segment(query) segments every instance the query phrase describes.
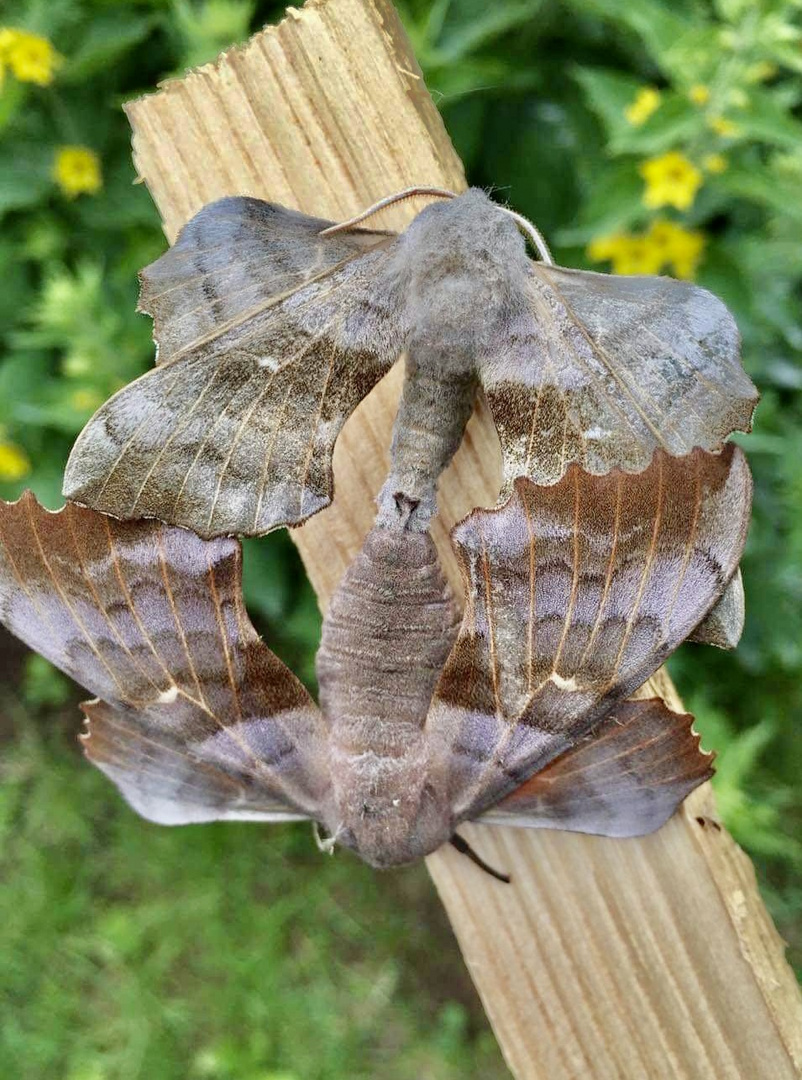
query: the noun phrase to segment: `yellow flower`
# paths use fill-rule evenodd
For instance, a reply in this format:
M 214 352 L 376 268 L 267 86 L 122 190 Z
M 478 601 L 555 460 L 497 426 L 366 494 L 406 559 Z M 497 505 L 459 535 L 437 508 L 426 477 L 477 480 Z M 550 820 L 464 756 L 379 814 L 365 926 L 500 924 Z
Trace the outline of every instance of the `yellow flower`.
M 720 174 L 727 170 L 728 164 L 727 158 L 720 154 L 714 153 L 706 156 L 703 160 L 702 164 L 704 169 L 711 174 Z
M 20 479 L 30 472 L 31 466 L 28 458 L 24 451 L 13 443 L 3 440 L 0 444 L 0 480 L 15 481 Z
M 612 259 L 612 268 L 614 273 L 623 275 L 644 274 L 654 274 L 659 273 L 663 263 L 662 255 L 659 249 L 654 247 L 646 236 L 637 237 L 631 236 L 623 243 Z
M 593 261 L 598 262 L 611 260 L 618 252 L 623 244 L 629 241 L 629 237 L 622 233 L 611 234 L 591 240 L 587 248 L 587 255 Z
M 740 128 L 732 121 L 724 117 L 719 116 L 710 118 L 708 122 L 709 127 L 718 135 L 725 138 L 735 136 L 740 133 Z
M 703 233 L 686 229 L 668 219 L 657 218 L 646 232 L 640 235 L 619 233 L 597 238 L 588 245 L 587 254 L 594 261 L 610 261 L 615 274 L 657 274 L 667 265 L 677 277 L 693 278 L 707 239 Z
M 668 258 L 668 253 L 675 238 L 676 233 L 681 227 L 669 219 L 659 217 L 654 219 L 646 234 L 653 247 L 659 250 L 663 261 Z
M 646 236 L 634 236 L 629 234 L 617 233 L 595 239 L 588 245 L 587 252 L 589 258 L 594 261 L 610 261 L 614 272 L 618 274 L 649 274 L 658 273 L 661 268 L 663 260 L 661 251 L 653 246 Z
M 646 189 L 643 196 L 643 202 L 648 208 L 655 209 L 668 204 L 680 210 L 687 210 L 693 203 L 696 193 L 703 182 L 703 173 L 679 152 L 672 151 L 663 155 L 645 160 L 639 170 L 646 183 Z
M 705 84 L 695 84 L 690 88 L 688 96 L 693 103 L 699 106 L 704 106 L 709 101 L 710 95 L 710 90 Z
M 94 194 L 102 187 L 102 181 L 99 157 L 89 148 L 81 146 L 64 146 L 57 150 L 54 166 L 54 176 L 65 195 L 71 199 L 82 193 Z
M 19 31 L 6 27 L 0 27 L 0 59 L 7 60 L 10 47 L 19 35 Z
M 693 278 L 699 261 L 702 255 L 706 241 L 704 234 L 694 230 L 688 230 L 674 222 L 659 217 L 652 224 L 645 237 L 655 251 L 661 254 L 661 265 L 666 264 L 670 266 L 677 277 L 688 279 Z
M 706 237 L 700 231 L 680 230 L 671 249 L 670 263 L 676 276 L 683 279 L 690 280 L 694 278 L 706 244 Z
M 9 28 L 4 27 L 0 27 L 0 88 L 1 90 L 5 79 L 5 74 L 8 58 L 8 50 L 15 37 L 17 32 Z
M 6 28 L 1 32 L 0 49 L 3 59 L 18 80 L 45 86 L 52 82 L 59 57 L 56 51 L 47 39 L 27 32 Z
M 634 126 L 641 126 L 658 108 L 661 101 L 661 94 L 655 87 L 647 86 L 640 88 L 633 102 L 623 111 L 628 122 Z

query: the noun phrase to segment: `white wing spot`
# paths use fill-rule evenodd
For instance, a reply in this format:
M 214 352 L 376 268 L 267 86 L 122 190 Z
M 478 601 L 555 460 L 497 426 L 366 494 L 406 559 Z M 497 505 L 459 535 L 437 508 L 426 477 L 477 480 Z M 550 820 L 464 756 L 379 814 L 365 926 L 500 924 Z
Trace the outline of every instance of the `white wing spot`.
M 172 704 L 178 698 L 178 687 L 174 684 L 167 689 L 161 692 L 156 700 L 158 704 Z
M 571 692 L 576 691 L 580 688 L 574 676 L 566 679 L 561 676 L 556 672 L 554 672 L 549 676 L 549 681 L 553 682 L 559 689 Z
M 598 426 L 594 426 L 586 430 L 584 434 L 584 438 L 589 441 L 601 441 L 607 439 L 611 433 L 609 429 L 603 428 Z

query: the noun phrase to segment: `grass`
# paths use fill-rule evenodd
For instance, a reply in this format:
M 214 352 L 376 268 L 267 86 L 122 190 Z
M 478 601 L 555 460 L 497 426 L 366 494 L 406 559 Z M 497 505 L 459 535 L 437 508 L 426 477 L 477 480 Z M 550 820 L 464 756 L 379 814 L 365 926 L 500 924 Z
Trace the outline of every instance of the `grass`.
M 171 830 L 145 823 L 124 805 L 109 782 L 82 760 L 75 746 L 76 711 L 65 709 L 65 720 L 45 735 L 6 697 L 4 712 L 22 719 L 15 739 L 4 747 L 0 793 L 0 1075 L 21 1080 L 188 1080 L 333 1080 L 383 1077 L 389 1080 L 490 1080 L 507 1074 L 423 865 L 382 876 L 345 854 L 328 857 L 318 853 L 308 826 L 225 824 Z

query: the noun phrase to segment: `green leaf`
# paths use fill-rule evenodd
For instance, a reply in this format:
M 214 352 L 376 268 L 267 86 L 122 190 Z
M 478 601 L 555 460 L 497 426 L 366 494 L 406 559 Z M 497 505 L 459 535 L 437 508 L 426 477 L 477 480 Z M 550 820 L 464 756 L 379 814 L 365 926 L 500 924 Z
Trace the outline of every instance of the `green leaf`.
M 288 560 L 285 556 L 288 539 L 281 533 L 273 533 L 266 537 L 257 539 L 244 539 L 243 544 L 243 584 L 245 600 L 249 610 L 258 612 L 262 617 L 270 621 L 278 621 L 286 616 L 290 603 L 291 592 L 288 571 Z
M 716 28 L 702 15 L 698 7 L 671 5 L 654 0 L 567 0 L 570 6 L 585 13 L 591 13 L 605 20 L 624 25 L 639 35 L 655 64 L 666 73 L 674 76 L 679 85 L 687 85 L 704 80 L 719 59 L 720 49 Z
M 159 226 L 158 212 L 144 184 L 136 182 L 136 176 L 131 160 L 127 159 L 114 162 L 104 170 L 103 187 L 97 195 L 83 197 L 75 202 L 75 213 L 80 219 L 82 226 L 91 231 L 106 230 L 110 232 L 121 232 L 135 226 L 147 226 L 156 231 Z
M 658 154 L 688 142 L 704 131 L 704 122 L 701 112 L 693 107 L 686 95 L 662 90 L 660 105 L 645 122 L 635 126 L 627 119 L 626 110 L 635 100 L 638 92 L 644 85 L 641 81 L 606 69 L 575 68 L 572 73 L 584 91 L 588 105 L 601 119 L 608 133 L 610 153 L 614 155 L 629 153 L 644 155 Z
M 799 197 L 799 180 L 777 175 L 777 171 L 766 168 L 750 168 L 734 163 L 726 172 L 715 178 L 716 185 L 731 197 L 746 199 L 769 209 L 798 223 L 802 223 L 802 201 Z
M 550 241 L 559 229 L 574 219 L 581 181 L 577 175 L 577 145 L 582 128 L 582 119 L 589 119 L 577 99 L 557 100 L 538 95 L 527 102 L 528 124 L 521 126 L 521 109 L 516 101 L 494 110 L 494 118 L 483 138 L 484 175 L 517 210 L 533 220 Z
M 619 130 L 611 140 L 610 149 L 612 153 L 631 153 L 648 156 L 664 153 L 679 146 L 687 145 L 700 136 L 706 141 L 707 137 L 702 116 L 691 104 L 686 96 L 668 92 L 664 94 L 660 107 L 643 125 L 636 127 L 631 125 Z
M 9 272 L 3 275 L 3 282 L 0 291 L 0 337 L 14 326 L 22 316 L 26 306 L 31 301 L 33 292 L 33 276 L 30 264 L 22 256 L 21 245 L 0 239 L 0 268 L 9 267 Z
M 593 238 L 632 228 L 648 217 L 642 202 L 643 183 L 632 160 L 606 164 L 600 163 L 599 172 L 586 199 L 582 204 L 574 225 L 558 230 L 554 238 L 557 244 L 568 246 L 584 244 Z
M 5 161 L 0 171 L 0 217 L 11 211 L 31 207 L 43 201 L 53 188 L 54 182 L 52 178 L 53 158 L 53 150 L 48 147 L 24 145 L 15 145 L 13 157 Z
M 480 95 L 465 96 L 457 101 L 448 101 L 443 103 L 443 116 L 449 135 L 466 170 L 470 171 L 481 158 L 484 145 L 484 120 L 487 110 L 487 100 Z
M 7 74 L 0 88 L 0 132 L 15 119 L 27 96 L 27 86 Z
M 15 426 L 19 421 L 19 408 L 37 397 L 50 382 L 52 377 L 51 363 L 44 353 L 19 351 L 6 355 L 0 366 L 0 425 Z
M 59 74 L 59 79 L 66 83 L 83 82 L 102 72 L 107 71 L 136 45 L 147 37 L 156 22 L 155 16 L 142 16 L 123 11 L 117 11 L 113 13 L 95 15 L 87 23 L 78 48 L 69 58 L 68 62 Z
M 611 138 L 620 137 L 622 132 L 633 127 L 626 119 L 625 111 L 634 101 L 639 91 L 645 85 L 641 80 L 630 75 L 608 69 L 573 66 L 571 73 L 584 92 L 589 108 L 598 115 Z
M 188 0 L 172 0 L 172 24 L 182 42 L 183 48 L 181 67 L 193 68 L 213 60 L 221 50 L 239 43 L 247 38 L 254 7 L 252 0 L 207 0 L 202 4 L 193 3 Z
M 431 61 L 426 73 L 427 86 L 441 108 L 479 90 L 493 90 L 514 88 L 518 90 L 525 90 L 531 87 L 535 79 L 534 74 L 511 72 L 506 61 L 493 58 L 478 57 L 468 59 L 457 65 L 442 65 L 438 62 Z
M 796 152 L 802 147 L 802 123 L 793 116 L 788 108 L 778 103 L 766 92 L 754 94 L 750 99 L 749 106 L 732 115 L 733 122 L 738 126 L 737 140 L 751 139 L 764 142 L 774 146 Z
M 29 654 L 26 660 L 22 689 L 26 703 L 34 709 L 50 706 L 62 705 L 73 696 L 73 688 L 68 680 L 56 668 L 43 657 L 37 654 Z
M 453 29 L 446 32 L 438 42 L 438 53 L 440 62 L 452 64 L 462 61 L 465 57 L 519 26 L 527 24 L 536 17 L 544 6 L 545 0 L 505 0 L 507 1 L 483 6 L 483 10 Z

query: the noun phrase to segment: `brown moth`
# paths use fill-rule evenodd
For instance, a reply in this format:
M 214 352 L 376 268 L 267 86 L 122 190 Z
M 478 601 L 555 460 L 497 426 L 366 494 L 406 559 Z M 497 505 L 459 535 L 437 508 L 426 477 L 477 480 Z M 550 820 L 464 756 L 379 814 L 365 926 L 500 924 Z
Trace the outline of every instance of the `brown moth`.
M 64 496 L 122 519 L 153 517 L 190 528 L 203 537 L 262 534 L 278 526 L 298 524 L 328 504 L 332 496 L 331 455 L 346 417 L 405 351 L 406 378 L 393 436 L 394 466 L 380 498 L 380 512 L 392 518 L 397 491 L 415 501 L 408 526 L 425 532 L 436 505 L 436 480 L 458 444 L 479 386 L 484 390 L 498 430 L 504 460 L 504 499 L 518 476 L 554 485 L 574 463 L 590 474 L 644 470 L 658 447 L 680 456 L 697 446 L 715 452 L 733 430 L 748 430 L 757 394 L 740 365 L 737 328 L 723 303 L 701 288 L 663 277 L 619 277 L 557 267 L 528 259 L 517 216 L 474 188 L 458 196 L 427 189 L 449 199 L 426 206 L 401 236 L 354 227 L 372 211 L 339 226 L 248 197 L 227 198 L 206 207 L 184 227 L 174 247 L 143 272 L 140 308 L 154 317 L 158 365 L 105 403 L 80 434 L 66 468 Z M 544 258 L 549 252 L 529 225 Z
M 0 617 L 7 627 L 99 697 L 83 706 L 88 718 L 85 754 L 111 778 L 134 809 L 154 822 L 176 824 L 222 819 L 280 820 L 309 817 L 375 867 L 393 866 L 423 856 L 451 839 L 463 821 L 500 822 L 630 837 L 662 825 L 684 796 L 712 772 L 686 716 L 674 715 L 659 701 L 625 701 L 708 614 L 737 571 L 749 517 L 751 482 L 742 452 L 730 445 L 717 455 L 697 449 L 678 459 L 658 449 L 643 473 L 613 470 L 596 477 L 572 463 L 551 487 L 519 477 L 503 507 L 475 511 L 451 532 L 464 583 L 466 608 L 460 623 L 428 532 L 414 526 L 415 499 L 397 495 L 394 514 L 381 514 L 330 603 L 318 657 L 321 707 L 254 633 L 240 595 L 240 545 L 233 539 L 202 540 L 189 531 L 146 520 L 122 522 L 71 504 L 55 515 L 42 509 L 30 494 L 0 508 Z

